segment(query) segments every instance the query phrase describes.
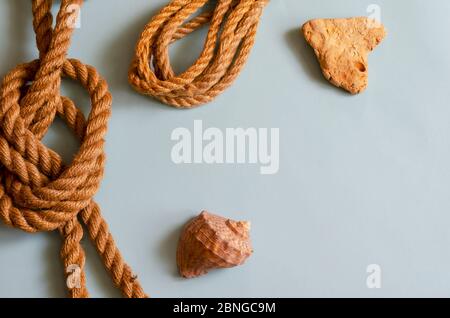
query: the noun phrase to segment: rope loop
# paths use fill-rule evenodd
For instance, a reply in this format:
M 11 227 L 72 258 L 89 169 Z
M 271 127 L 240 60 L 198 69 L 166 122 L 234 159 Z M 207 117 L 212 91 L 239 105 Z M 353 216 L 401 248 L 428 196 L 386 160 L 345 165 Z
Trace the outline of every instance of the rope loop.
M 145 27 L 138 41 L 135 51 L 135 55 L 129 71 L 129 82 L 140 93 L 152 96 L 164 103 L 179 108 L 190 108 L 210 102 L 230 86 L 240 73 L 248 58 L 255 41 L 258 26 L 263 9 L 269 0 L 216 0 L 215 10 L 194 15 L 211 2 L 207 0 L 173 0 L 156 15 Z M 208 23 L 209 28 L 203 50 L 194 64 L 181 74 L 176 75 L 170 65 L 169 50 L 170 44 L 183 38 Z

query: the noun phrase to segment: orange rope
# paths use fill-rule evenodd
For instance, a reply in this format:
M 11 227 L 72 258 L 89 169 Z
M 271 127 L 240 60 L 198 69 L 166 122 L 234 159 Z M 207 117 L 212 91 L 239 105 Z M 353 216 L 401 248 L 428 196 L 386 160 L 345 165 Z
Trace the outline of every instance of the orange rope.
M 130 268 L 123 260 L 97 204 L 93 200 L 103 175 L 105 161 L 104 142 L 112 101 L 107 85 L 94 68 L 74 59 L 66 59 L 73 30 L 71 24 L 78 13 L 73 6 L 82 6 L 82 0 L 62 0 L 54 29 L 52 28 L 53 18 L 51 12 L 52 0 L 32 0 L 33 22 L 40 59 L 17 66 L 3 79 L 0 90 L 0 218 L 8 225 L 27 232 L 50 231 L 58 229 L 64 239 L 60 254 L 67 272 L 73 265 L 80 269 L 79 286 L 68 286 L 70 297 L 88 297 L 84 272 L 85 254 L 80 242 L 83 236 L 82 224 L 84 224 L 114 283 L 126 297 L 142 297 L 146 296 Z M 63 119 L 80 141 L 80 148 L 70 165 L 65 165 L 59 154 L 48 148 L 41 141 L 57 115 Z M 60 95 L 61 76 L 77 81 L 89 92 L 92 106 L 89 116 L 85 119 L 82 113 L 70 99 Z
M 135 57 L 129 70 L 129 82 L 138 92 L 152 96 L 164 103 L 180 108 L 189 108 L 210 102 L 232 84 L 244 66 L 254 44 L 257 29 L 263 9 L 269 0 L 218 0 L 214 11 L 200 14 L 189 21 L 185 22 L 190 17 L 207 4 L 210 0 L 174 0 L 165 7 L 147 24 L 138 41 L 135 52 Z M 187 70 L 179 75 L 175 75 L 170 63 L 168 46 L 208 23 L 210 24 L 203 50 L 196 62 Z

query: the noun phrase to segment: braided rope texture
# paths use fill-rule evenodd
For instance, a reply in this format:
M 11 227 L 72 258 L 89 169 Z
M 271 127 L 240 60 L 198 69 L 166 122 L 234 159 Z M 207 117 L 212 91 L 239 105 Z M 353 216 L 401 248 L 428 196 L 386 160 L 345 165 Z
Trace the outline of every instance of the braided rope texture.
M 206 12 L 195 15 L 200 9 L 209 4 L 210 0 L 173 0 L 156 15 L 146 26 L 140 37 L 136 46 L 135 53 L 129 72 L 129 82 L 140 93 L 151 96 L 166 104 L 179 108 L 190 108 L 211 102 L 216 97 L 229 87 L 237 77 L 246 63 L 254 44 L 258 26 L 262 12 L 269 0 L 215 0 L 216 4 L 214 11 Z M 175 74 L 170 64 L 169 51 L 169 45 L 174 42 L 183 38 L 208 23 L 210 24 L 203 50 L 195 63 L 180 75 Z
M 62 0 L 54 29 L 51 11 L 52 0 L 32 0 L 33 24 L 40 58 L 17 66 L 3 78 L 0 89 L 0 217 L 6 225 L 17 228 L 29 233 L 58 230 L 62 237 L 61 257 L 67 272 L 72 265 L 80 268 L 80 283 L 76 286 L 68 286 L 69 296 L 75 298 L 88 297 L 84 270 L 85 255 L 81 242 L 85 227 L 115 285 L 120 289 L 125 297 L 147 297 L 129 267 L 124 261 L 93 198 L 99 187 L 103 174 L 105 161 L 104 140 L 110 115 L 112 99 L 105 81 L 93 67 L 84 64 L 79 60 L 67 58 L 74 21 L 83 0 Z M 56 116 L 60 117 L 79 139 L 80 147 L 71 164 L 67 165 L 63 162 L 60 155 L 44 145 L 42 140 Z M 91 110 L 87 119 L 70 99 L 60 95 L 61 78 L 68 78 L 82 85 L 90 95 Z M 66 272 L 68 280 L 71 273 Z

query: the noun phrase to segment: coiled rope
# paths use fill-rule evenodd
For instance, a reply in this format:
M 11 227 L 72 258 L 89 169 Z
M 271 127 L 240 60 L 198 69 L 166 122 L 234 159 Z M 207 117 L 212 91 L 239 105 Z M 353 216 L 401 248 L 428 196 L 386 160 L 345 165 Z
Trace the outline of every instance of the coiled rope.
M 195 13 L 210 2 L 209 0 L 174 0 L 163 8 L 146 26 L 140 37 L 135 50 L 135 56 L 129 71 L 129 82 L 138 92 L 152 96 L 164 103 L 179 108 L 189 108 L 210 102 L 232 84 L 241 71 L 247 60 L 254 44 L 257 29 L 263 9 L 269 0 L 216 0 L 216 5 L 214 11 L 202 13 L 187 21 Z M 207 23 L 211 23 L 203 49 L 197 61 L 183 73 L 179 75 L 175 74 L 170 64 L 169 51 L 169 45 L 193 32 Z
M 66 59 L 75 20 L 78 13 L 77 7 L 82 5 L 83 0 L 62 0 L 54 29 L 52 28 L 53 18 L 51 12 L 52 0 L 32 0 L 33 24 L 40 56 L 37 60 L 17 66 L 3 79 L 0 93 L 0 218 L 8 225 L 31 233 L 35 232 L 59 230 L 63 240 L 61 255 L 68 278 L 73 278 L 71 269 L 78 268 L 78 283 L 68 285 L 69 297 L 88 297 L 84 274 L 85 254 L 80 242 L 83 236 L 83 223 L 114 283 L 126 297 L 145 297 L 145 294 L 131 270 L 121 257 L 98 206 L 93 200 L 102 178 L 105 163 L 104 142 L 112 100 L 105 81 L 94 68 L 74 59 Z M 70 165 L 65 165 L 59 154 L 46 147 L 41 141 L 57 115 L 61 117 L 79 139 L 81 147 Z M 61 76 L 79 82 L 89 93 L 92 106 L 89 116 L 85 119 L 82 113 L 71 100 L 60 95 Z

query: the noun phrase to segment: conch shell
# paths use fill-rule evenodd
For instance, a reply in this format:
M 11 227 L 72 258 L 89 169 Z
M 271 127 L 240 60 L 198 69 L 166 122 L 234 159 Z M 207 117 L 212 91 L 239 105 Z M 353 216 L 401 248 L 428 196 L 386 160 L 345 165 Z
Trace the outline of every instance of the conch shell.
M 186 278 L 191 278 L 200 276 L 206 274 L 210 269 L 217 268 L 228 268 L 243 264 L 248 257 L 253 253 L 249 236 L 250 226 L 250 222 L 239 222 L 235 221 L 203 211 L 200 215 L 191 220 L 185 227 L 180 237 L 177 252 L 177 263 L 180 275 Z

